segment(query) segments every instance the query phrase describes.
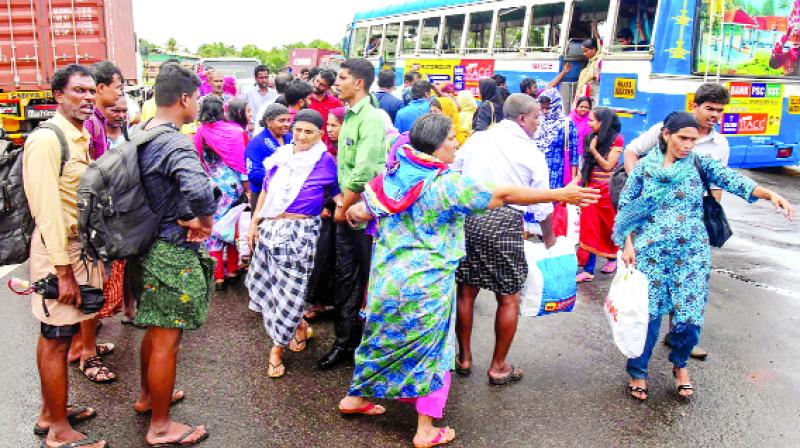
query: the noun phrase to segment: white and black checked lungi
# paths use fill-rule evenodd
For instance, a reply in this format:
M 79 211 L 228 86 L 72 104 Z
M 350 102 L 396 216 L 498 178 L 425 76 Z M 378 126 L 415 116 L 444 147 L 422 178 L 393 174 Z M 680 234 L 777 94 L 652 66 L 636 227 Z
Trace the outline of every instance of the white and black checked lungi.
M 501 295 L 510 295 L 520 292 L 526 279 L 528 270 L 524 251 L 523 212 L 507 206 L 487 211 L 481 215 L 467 216 L 464 227 L 465 234 L 466 256 L 462 259 L 456 272 L 456 279 L 458 283 L 489 290 Z
M 249 308 L 262 314 L 266 331 L 276 345 L 285 346 L 289 344 L 303 315 L 309 278 L 312 271 L 317 242 L 320 231 L 321 221 L 319 216 L 305 219 L 288 219 L 264 220 L 259 227 L 259 238 L 253 254 L 245 284 L 248 289 L 250 298 Z

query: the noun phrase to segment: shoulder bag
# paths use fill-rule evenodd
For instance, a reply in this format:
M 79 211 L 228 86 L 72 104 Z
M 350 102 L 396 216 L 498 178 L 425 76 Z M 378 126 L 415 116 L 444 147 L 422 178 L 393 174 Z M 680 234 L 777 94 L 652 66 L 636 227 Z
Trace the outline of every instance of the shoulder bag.
M 694 165 L 700 176 L 705 190 L 707 194 L 703 198 L 703 219 L 709 238 L 709 243 L 714 247 L 722 247 L 727 240 L 732 236 L 732 231 L 721 204 L 712 195 L 708 179 L 700 161 L 699 156 L 694 155 Z

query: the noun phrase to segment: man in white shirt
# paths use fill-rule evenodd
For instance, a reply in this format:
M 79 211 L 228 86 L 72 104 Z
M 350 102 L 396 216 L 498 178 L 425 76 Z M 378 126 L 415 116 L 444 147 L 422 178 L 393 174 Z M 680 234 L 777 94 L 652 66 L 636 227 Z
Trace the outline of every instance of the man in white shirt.
M 253 110 L 254 113 L 253 118 L 255 126 L 254 127 L 253 135 L 258 135 L 263 131 L 264 127 L 262 123 L 264 115 L 268 106 L 276 101 L 278 97 L 284 95 L 288 83 L 294 79 L 290 72 L 280 72 L 275 78 L 274 83 L 275 87 L 274 91 L 276 96 L 264 102 L 260 108 Z
M 277 91 L 269 87 L 270 77 L 270 72 L 268 67 L 264 65 L 258 65 L 254 70 L 254 77 L 256 81 L 256 88 L 247 92 L 244 97 L 250 107 L 252 116 L 251 120 L 255 125 L 257 112 L 267 105 L 275 101 L 278 95 Z
M 700 138 L 696 143 L 693 151 L 698 154 L 710 157 L 727 165 L 729 160 L 730 150 L 729 144 L 725 136 L 716 131 L 715 127 L 721 120 L 724 108 L 730 101 L 730 94 L 725 86 L 714 83 L 707 83 L 702 85 L 697 89 L 692 105 L 692 109 L 699 126 Z M 630 173 L 640 158 L 644 156 L 652 149 L 658 146 L 664 123 L 657 123 L 626 146 L 624 154 L 624 164 L 626 172 Z M 712 193 L 719 202 L 722 193 L 721 189 L 712 186 Z
M 699 126 L 699 132 L 701 136 L 697 141 L 693 150 L 695 153 L 715 159 L 727 165 L 729 160 L 730 148 L 726 137 L 718 132 L 715 127 L 721 120 L 724 108 L 730 101 L 730 94 L 727 88 L 722 85 L 714 83 L 704 83 L 697 89 L 692 105 L 692 109 Z M 663 123 L 657 123 L 644 133 L 632 141 L 625 147 L 624 158 L 624 165 L 626 172 L 631 173 L 639 159 L 644 156 L 652 149 L 659 145 L 659 138 L 662 133 Z M 708 353 L 696 345 L 692 350 L 691 357 L 702 360 L 707 359 Z M 711 184 L 712 194 L 717 201 L 721 200 L 722 190 Z M 664 344 L 669 345 L 669 340 L 665 336 Z
M 554 243 L 551 220 L 553 206 L 550 202 L 527 207 L 507 206 L 488 211 L 482 215 L 466 218 L 465 226 L 466 257 L 462 260 L 456 274 L 458 285 L 458 300 L 456 329 L 460 348 L 457 363 L 457 373 L 464 375 L 470 374 L 472 361 L 471 339 L 474 301 L 480 289 L 489 289 L 495 293 L 498 303 L 496 315 L 496 340 L 491 366 L 487 374 L 492 384 L 501 385 L 520 380 L 525 372 L 505 361 L 515 334 L 518 320 L 520 293 L 527 275 L 527 267 L 523 247 L 523 211 L 531 211 L 541 224 L 544 239 L 548 246 Z M 538 125 L 539 108 L 535 98 L 522 94 L 513 94 L 506 100 L 503 110 L 505 119 L 495 125 L 492 129 L 474 134 L 457 154 L 451 168 L 475 179 L 497 185 L 514 185 L 540 189 L 549 189 L 549 172 L 545 158 L 532 139 Z

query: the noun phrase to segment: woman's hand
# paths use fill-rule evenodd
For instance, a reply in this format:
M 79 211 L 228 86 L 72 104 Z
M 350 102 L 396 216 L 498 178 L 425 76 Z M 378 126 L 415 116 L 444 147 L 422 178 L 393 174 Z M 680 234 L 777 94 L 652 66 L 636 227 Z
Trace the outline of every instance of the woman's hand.
M 624 249 L 623 248 L 622 260 L 628 267 L 635 268 L 636 262 L 636 254 L 634 246 L 632 241 L 632 237 L 629 235 L 626 239 Z
M 790 220 L 788 221 L 793 221 L 794 215 L 794 209 L 792 205 L 784 198 L 780 195 L 772 191 L 770 195 L 770 199 L 777 211 L 782 211 L 785 216 Z
M 259 220 L 254 218 L 250 225 L 247 239 L 251 254 L 254 253 L 255 246 L 257 242 L 258 238 L 258 232 Z
M 320 215 L 321 219 L 327 219 L 331 217 L 332 215 L 330 210 L 326 208 L 323 207 L 322 211 Z
M 598 137 L 596 136 L 594 136 L 591 141 L 590 144 L 590 150 L 594 155 L 599 156 L 599 154 L 596 149 Z

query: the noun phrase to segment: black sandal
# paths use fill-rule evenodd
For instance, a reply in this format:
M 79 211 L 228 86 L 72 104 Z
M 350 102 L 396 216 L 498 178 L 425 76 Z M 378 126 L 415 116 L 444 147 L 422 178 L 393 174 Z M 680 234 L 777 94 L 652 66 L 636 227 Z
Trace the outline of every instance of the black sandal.
M 641 402 L 646 401 L 649 395 L 648 388 L 644 387 L 634 386 L 629 385 L 627 388 L 629 396 Z M 644 394 L 644 397 L 640 397 L 633 394 L 635 393 Z
M 93 408 L 81 406 L 81 405 L 67 405 L 67 418 L 70 424 L 77 424 L 97 416 L 97 411 Z M 34 435 L 42 436 L 47 435 L 49 431 L 49 427 L 41 427 L 38 422 L 34 424 L 33 431 Z
M 472 375 L 471 365 L 470 367 L 462 367 L 460 363 L 456 360 L 455 367 L 455 372 L 459 375 L 463 377 L 467 377 Z
M 512 364 L 510 373 L 501 377 L 493 377 L 490 375 L 488 375 L 490 384 L 495 385 L 505 385 L 511 382 L 516 382 L 520 380 L 524 377 L 524 372 L 521 368 L 517 367 Z
M 109 383 L 115 381 L 118 377 L 108 377 L 111 372 L 104 364 L 102 360 L 99 356 L 95 356 L 86 359 L 79 367 L 82 373 L 91 381 L 97 383 Z M 97 370 L 92 373 L 87 373 L 87 370 L 96 368 Z M 100 380 L 96 379 L 102 374 L 106 379 Z
M 676 387 L 676 392 L 680 398 L 686 401 L 690 401 L 694 395 L 694 389 L 692 384 L 689 383 L 685 384 L 678 384 Z M 673 377 L 677 379 L 677 373 L 674 367 L 671 373 L 673 373 Z M 691 394 L 685 395 L 680 393 L 684 391 L 691 391 Z

